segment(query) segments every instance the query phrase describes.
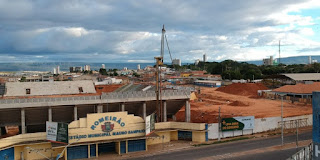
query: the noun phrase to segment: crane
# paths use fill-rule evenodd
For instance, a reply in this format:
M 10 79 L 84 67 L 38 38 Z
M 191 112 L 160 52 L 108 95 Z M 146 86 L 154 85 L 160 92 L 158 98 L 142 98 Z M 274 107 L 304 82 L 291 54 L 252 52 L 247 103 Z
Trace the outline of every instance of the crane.
M 156 98 L 156 106 L 157 112 L 156 110 L 157 116 L 157 122 L 159 122 L 164 121 L 163 112 L 162 100 L 161 87 L 161 81 L 162 83 L 161 76 L 161 71 L 160 67 L 163 65 L 164 57 L 164 41 L 166 41 L 166 44 L 168 48 L 169 54 L 172 62 L 172 57 L 168 43 L 167 38 L 165 34 L 166 31 L 163 24 L 161 39 L 161 44 L 160 57 L 154 57 L 156 61 Z

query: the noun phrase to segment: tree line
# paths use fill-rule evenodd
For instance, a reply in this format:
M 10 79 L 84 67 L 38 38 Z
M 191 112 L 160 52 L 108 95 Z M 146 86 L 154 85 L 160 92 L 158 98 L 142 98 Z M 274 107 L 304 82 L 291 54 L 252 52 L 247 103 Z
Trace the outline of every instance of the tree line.
M 178 69 L 204 70 L 211 74 L 217 74 L 221 75 L 223 79 L 260 79 L 271 75 L 275 75 L 283 73 L 320 73 L 320 63 L 308 64 L 297 64 L 287 65 L 283 64 L 275 65 L 261 65 L 259 66 L 254 64 L 250 64 L 245 62 L 239 62 L 231 60 L 227 60 L 220 62 L 201 62 L 197 65 L 193 64 L 185 65 Z

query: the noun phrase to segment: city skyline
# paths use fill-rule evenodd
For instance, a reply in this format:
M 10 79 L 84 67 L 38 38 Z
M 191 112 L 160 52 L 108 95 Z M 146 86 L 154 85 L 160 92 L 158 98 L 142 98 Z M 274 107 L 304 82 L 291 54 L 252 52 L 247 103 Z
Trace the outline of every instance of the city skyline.
M 141 63 L 154 63 L 154 57 L 160 55 L 160 40 L 162 24 L 165 24 L 167 38 L 173 58 L 180 58 L 182 63 L 192 63 L 197 59 L 202 59 L 203 53 L 207 54 L 207 61 L 220 61 L 228 59 L 240 61 L 261 60 L 270 56 L 278 57 L 278 44 L 281 39 L 281 57 L 309 55 L 320 55 L 320 37 L 319 25 L 320 19 L 320 1 L 277 1 L 273 0 L 267 1 L 200 1 L 172 1 L 168 2 L 156 1 L 129 1 L 54 1 L 8 1 L 0 0 L 0 59 L 0 63 L 11 62 L 75 62 L 79 61 L 92 62 L 99 62 L 103 59 L 107 63 L 113 62 L 126 63 L 130 62 Z M 168 51 L 165 47 L 165 61 L 170 62 Z

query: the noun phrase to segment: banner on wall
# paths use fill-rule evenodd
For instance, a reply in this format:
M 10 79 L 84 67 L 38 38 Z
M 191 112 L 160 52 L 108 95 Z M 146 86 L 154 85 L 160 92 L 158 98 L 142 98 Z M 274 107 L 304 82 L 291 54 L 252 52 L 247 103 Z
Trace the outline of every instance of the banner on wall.
M 225 131 L 240 130 L 247 130 L 254 129 L 254 116 L 247 116 L 245 117 L 240 117 L 226 118 L 222 118 L 221 125 L 221 131 Z
M 68 143 L 68 124 L 64 123 L 52 122 L 48 122 L 47 120 L 46 124 L 46 128 L 47 140 L 57 142 Z
M 146 117 L 145 123 L 146 127 L 146 131 L 145 129 L 146 132 L 146 135 L 148 135 L 152 133 L 155 129 L 155 115 L 154 113 Z

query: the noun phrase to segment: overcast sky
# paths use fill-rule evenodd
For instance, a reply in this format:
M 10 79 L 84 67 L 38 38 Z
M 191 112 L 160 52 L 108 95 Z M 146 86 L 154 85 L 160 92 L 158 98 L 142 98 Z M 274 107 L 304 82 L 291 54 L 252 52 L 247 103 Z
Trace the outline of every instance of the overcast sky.
M 202 55 L 206 53 L 209 61 L 221 61 L 227 59 L 242 61 L 247 60 L 258 60 L 271 56 L 278 57 L 278 44 L 281 39 L 281 57 L 305 55 L 320 55 L 320 1 L 296 0 L 175 0 L 164 1 L 160 0 L 125 0 L 38 0 L 0 0 L 0 62 L 102 62 L 106 63 L 121 62 L 154 62 L 154 57 L 160 55 L 160 40 L 162 24 L 165 24 L 167 38 L 173 58 L 180 58 L 183 64 L 193 62 L 197 59 L 202 59 Z M 170 57 L 166 49 L 164 59 L 169 63 Z

